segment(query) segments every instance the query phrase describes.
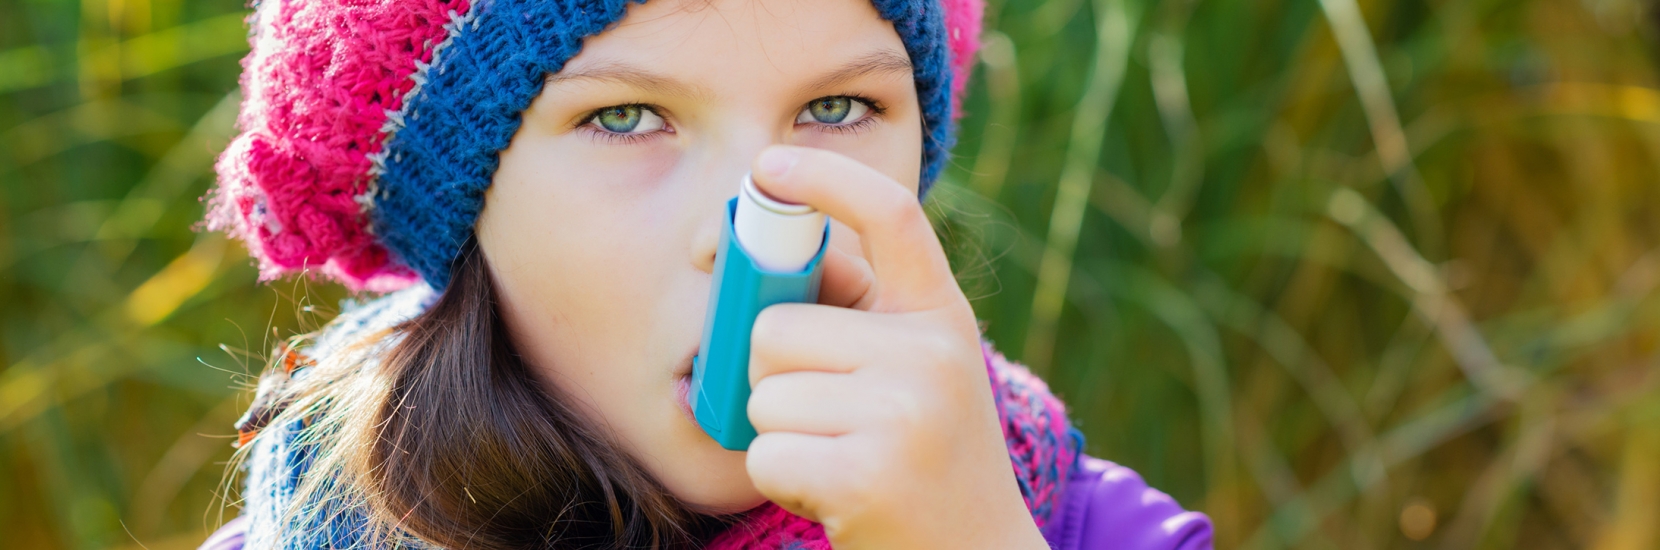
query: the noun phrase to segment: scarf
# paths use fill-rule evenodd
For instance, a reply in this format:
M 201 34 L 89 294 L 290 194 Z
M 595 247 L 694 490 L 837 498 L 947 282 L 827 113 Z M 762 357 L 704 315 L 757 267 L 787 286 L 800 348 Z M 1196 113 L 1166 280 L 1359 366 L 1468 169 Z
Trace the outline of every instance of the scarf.
M 1038 527 L 1046 526 L 1059 504 L 1060 491 L 1080 453 L 1083 438 L 1067 421 L 1064 406 L 1050 391 L 1046 384 L 1023 366 L 1010 362 L 987 342 L 982 344 L 986 372 L 991 382 L 1001 427 L 1020 492 Z M 280 525 L 284 501 L 291 497 L 299 473 L 286 440 L 291 433 L 250 456 L 246 514 L 252 515 L 248 541 L 275 541 L 281 532 L 309 528 L 303 525 Z M 705 548 L 712 550 L 826 550 L 832 547 L 821 525 L 787 511 L 769 502 L 745 514 L 742 519 L 715 536 Z M 389 326 L 387 319 L 404 318 L 420 310 L 426 299 L 381 299 L 345 313 L 312 349 L 324 353 L 339 346 L 338 341 L 380 326 Z M 279 376 L 271 380 L 263 379 L 250 410 L 237 422 L 241 442 L 249 442 L 284 404 L 270 397 L 281 394 L 272 383 L 286 377 Z M 352 533 L 361 527 L 360 518 L 348 513 L 334 522 L 315 541 L 330 544 L 357 539 Z M 307 365 L 310 361 L 284 350 L 284 373 Z M 387 298 L 412 294 L 405 290 Z

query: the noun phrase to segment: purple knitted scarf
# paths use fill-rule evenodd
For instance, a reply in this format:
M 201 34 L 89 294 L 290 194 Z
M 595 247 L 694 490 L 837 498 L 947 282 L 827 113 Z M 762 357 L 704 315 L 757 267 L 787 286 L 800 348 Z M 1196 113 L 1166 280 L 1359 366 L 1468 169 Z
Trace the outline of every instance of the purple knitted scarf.
M 1079 438 L 1074 436 L 1065 415 L 1064 405 L 1051 394 L 1046 384 L 1022 366 L 1012 363 L 985 343 L 983 350 L 987 372 L 992 381 L 1003 432 L 1022 495 L 1038 526 L 1045 526 L 1058 500 L 1066 477 L 1081 450 Z M 717 536 L 706 548 L 710 550 L 827 550 L 831 548 L 822 526 L 769 503 L 749 513 L 745 519 Z

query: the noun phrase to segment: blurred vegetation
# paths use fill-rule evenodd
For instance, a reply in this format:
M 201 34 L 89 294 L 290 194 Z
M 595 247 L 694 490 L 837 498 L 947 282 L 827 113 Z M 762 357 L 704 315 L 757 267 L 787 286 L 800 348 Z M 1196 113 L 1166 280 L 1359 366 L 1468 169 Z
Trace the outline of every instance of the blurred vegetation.
M 1660 116 L 1655 7 L 1632 0 L 1266 0 L 1222 2 L 1123 0 L 994 2 L 956 159 L 930 204 L 992 340 L 1045 375 L 1069 403 L 1095 454 L 1124 463 L 1217 522 L 1220 548 L 1655 548 L 1660 544 Z M 11 0 L 0 4 L 0 527 L 6 548 L 191 548 L 229 514 L 219 483 L 250 378 L 277 339 L 324 323 L 344 293 L 302 280 L 260 285 L 240 245 L 195 230 L 214 157 L 232 133 L 245 7 L 237 0 Z

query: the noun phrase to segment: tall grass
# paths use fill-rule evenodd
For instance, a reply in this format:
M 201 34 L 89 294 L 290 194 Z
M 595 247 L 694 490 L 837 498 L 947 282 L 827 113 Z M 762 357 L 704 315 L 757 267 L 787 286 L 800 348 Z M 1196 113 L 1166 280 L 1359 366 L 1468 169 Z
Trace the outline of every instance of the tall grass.
M 1660 87 L 1652 9 L 1632 0 L 1251 1 L 1056 0 L 991 3 L 985 47 L 954 162 L 930 204 L 991 340 L 1044 374 L 1067 400 L 1094 453 L 1136 468 L 1155 485 L 1216 519 L 1221 548 L 1652 548 L 1660 545 L 1660 293 Z M 237 0 L 30 0 L 0 4 L 0 534 L 4 548 L 190 548 L 229 513 L 216 493 L 234 419 L 246 405 L 248 377 L 277 339 L 326 322 L 342 291 L 300 280 L 259 286 L 240 245 L 193 231 L 214 156 L 233 130 L 237 58 L 246 48 Z

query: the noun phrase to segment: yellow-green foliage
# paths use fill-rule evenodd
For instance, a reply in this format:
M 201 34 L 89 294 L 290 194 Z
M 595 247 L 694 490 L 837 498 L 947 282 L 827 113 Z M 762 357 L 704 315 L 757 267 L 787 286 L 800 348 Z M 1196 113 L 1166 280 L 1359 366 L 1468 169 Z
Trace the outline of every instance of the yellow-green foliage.
M 1220 548 L 1660 548 L 1660 87 L 1656 13 L 1637 0 L 1167 0 L 991 2 L 984 48 L 954 161 L 929 205 L 992 340 L 1042 373 L 1068 402 L 1094 453 L 1137 468 L 1154 484 L 1217 520 Z M 233 129 L 237 60 L 246 47 L 239 0 L 21 0 L 0 4 L 0 546 L 8 548 L 191 548 L 236 507 L 218 487 L 250 380 L 276 341 L 324 323 L 343 295 L 338 288 L 294 279 L 260 286 L 241 246 L 194 230 L 213 159 Z

